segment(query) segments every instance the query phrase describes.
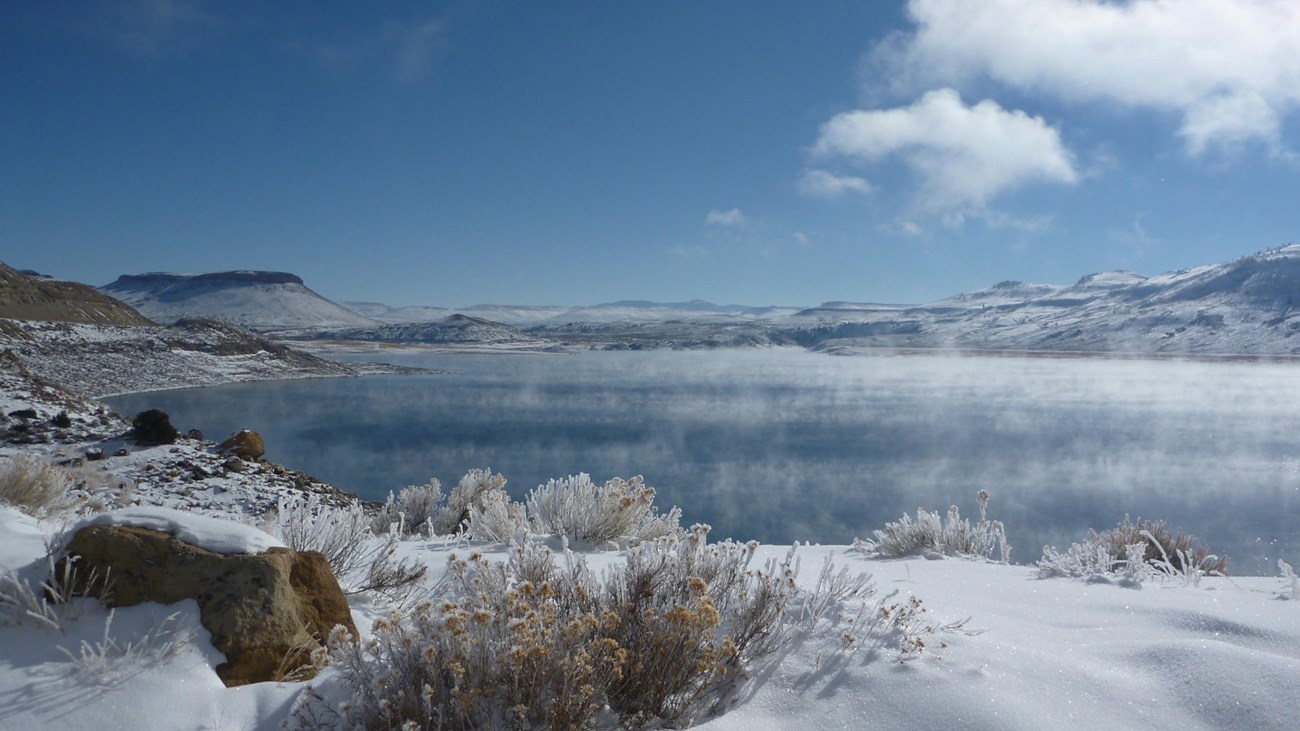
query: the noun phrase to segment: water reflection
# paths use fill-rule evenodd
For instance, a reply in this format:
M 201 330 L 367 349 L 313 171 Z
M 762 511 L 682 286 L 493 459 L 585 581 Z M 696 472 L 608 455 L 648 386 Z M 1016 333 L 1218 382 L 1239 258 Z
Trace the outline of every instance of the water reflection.
M 1300 561 L 1300 464 L 1294 439 L 1300 382 L 1288 364 L 1162 362 L 908 356 L 845 358 L 781 351 L 586 353 L 572 356 L 455 354 L 407 356 L 406 362 L 452 372 L 438 375 L 248 384 L 112 398 L 111 403 L 125 414 L 157 406 L 172 414 L 174 423 L 218 438 L 246 426 L 266 435 L 269 457 L 371 498 L 433 476 L 452 483 L 468 468 L 488 466 L 505 474 L 516 497 L 549 478 L 587 470 L 597 479 L 640 474 L 659 489 L 660 503 L 681 505 L 687 522 L 709 522 L 718 535 L 785 543 L 795 540 L 843 543 L 920 506 L 939 510 L 954 502 L 971 514 L 977 489 L 992 491 L 994 516 L 1005 520 L 1019 561 L 1035 560 L 1045 542 L 1063 547 L 1093 528 L 1111 527 L 1126 514 L 1166 519 L 1230 555 L 1237 573 L 1273 573 L 1277 557 Z

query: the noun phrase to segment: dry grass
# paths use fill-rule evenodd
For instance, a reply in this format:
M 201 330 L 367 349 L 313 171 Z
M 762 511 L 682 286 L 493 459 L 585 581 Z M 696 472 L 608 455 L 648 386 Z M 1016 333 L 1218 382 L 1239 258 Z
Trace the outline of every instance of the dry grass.
M 1170 528 L 1162 521 L 1141 520 L 1131 521 L 1127 517 L 1114 528 L 1103 532 L 1090 531 L 1088 542 L 1101 548 L 1118 563 L 1125 558 L 1126 546 L 1144 544 L 1143 560 L 1151 565 L 1167 560 L 1177 572 L 1181 573 L 1193 568 L 1203 572 L 1227 574 L 1228 563 L 1227 558 L 1212 554 L 1208 547 L 1198 544 L 1195 537 Z
M 25 455 L 15 455 L 0 470 L 0 502 L 12 505 L 23 512 L 36 517 L 44 517 L 70 509 L 76 502 L 71 494 L 75 482 L 70 473 L 56 466 Z

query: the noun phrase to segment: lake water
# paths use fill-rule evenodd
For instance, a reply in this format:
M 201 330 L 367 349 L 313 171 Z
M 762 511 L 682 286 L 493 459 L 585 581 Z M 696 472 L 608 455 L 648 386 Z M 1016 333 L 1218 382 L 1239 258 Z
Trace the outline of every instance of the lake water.
M 641 473 L 658 491 L 657 504 L 683 507 L 683 523 L 708 522 L 716 535 L 771 542 L 846 543 L 918 507 L 941 511 L 956 503 L 965 515 L 977 516 L 975 492 L 991 491 L 990 516 L 1005 521 L 1017 562 L 1036 561 L 1045 542 L 1062 548 L 1129 515 L 1166 520 L 1230 556 L 1233 573 L 1276 575 L 1276 558 L 1300 563 L 1300 364 L 928 355 L 834 356 L 782 350 L 591 352 L 573 355 L 432 353 L 395 355 L 390 361 L 447 371 L 441 374 L 254 383 L 109 398 L 124 415 L 161 407 L 181 430 L 196 427 L 217 440 L 245 426 L 265 435 L 269 458 L 372 499 L 434 476 L 451 485 L 469 468 L 489 467 L 504 474 L 516 499 L 547 479 L 585 471 L 598 480 Z

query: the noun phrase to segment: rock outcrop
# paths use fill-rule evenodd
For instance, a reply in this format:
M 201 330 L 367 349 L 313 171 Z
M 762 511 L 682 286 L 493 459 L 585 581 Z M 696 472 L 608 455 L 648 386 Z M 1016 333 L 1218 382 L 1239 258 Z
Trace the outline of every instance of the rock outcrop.
M 220 453 L 233 455 L 247 461 L 259 460 L 265 453 L 264 440 L 259 433 L 249 430 L 242 430 L 219 444 L 217 448 Z
M 309 668 L 310 650 L 324 642 L 335 625 L 343 625 L 354 637 L 358 635 L 345 598 L 322 553 L 273 547 L 259 554 L 222 554 L 181 541 L 168 533 L 143 527 L 90 525 L 80 529 L 66 546 L 64 560 L 76 555 L 79 574 L 84 577 L 94 573 L 111 576 L 110 590 L 105 593 L 95 586 L 84 587 L 88 594 L 101 596 L 112 607 L 130 606 L 149 601 L 167 604 L 189 598 L 197 600 L 203 625 L 211 632 L 213 645 L 227 657 L 216 670 L 227 687 L 281 679 L 287 671 Z

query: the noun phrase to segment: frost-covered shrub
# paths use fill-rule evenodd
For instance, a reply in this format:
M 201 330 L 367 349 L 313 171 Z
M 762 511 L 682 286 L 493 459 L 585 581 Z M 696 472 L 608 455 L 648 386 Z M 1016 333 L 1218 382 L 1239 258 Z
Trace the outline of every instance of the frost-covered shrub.
M 280 498 L 268 531 L 294 550 L 318 551 L 324 555 L 344 592 L 351 595 L 371 590 L 399 603 L 404 602 L 417 587 L 428 570 L 425 566 L 410 559 L 396 560 L 395 555 L 400 539 L 395 526 L 380 536 L 372 531 L 372 519 L 360 504 L 355 502 L 343 507 L 328 505 L 315 495 L 308 497 Z
M 508 501 L 504 492 L 506 480 L 500 473 L 495 474 L 489 469 L 471 469 L 452 490 L 447 500 L 447 505 L 439 510 L 433 525 L 439 535 L 464 531 L 472 534 L 471 524 L 474 511 L 484 512 L 486 502 Z
M 633 543 L 657 538 L 679 532 L 680 510 L 675 507 L 666 514 L 659 514 L 653 503 L 655 489 L 645 485 L 641 475 L 626 480 L 616 477 L 599 486 L 592 482 L 588 474 L 582 473 L 559 480 L 553 479 L 533 490 L 526 499 L 527 511 L 535 532 L 559 536 L 587 545 L 604 545 L 610 543 Z
M 1114 582 L 1127 586 L 1138 586 L 1155 575 L 1155 568 L 1144 559 L 1145 543 L 1132 544 L 1124 547 L 1125 555 L 1119 559 L 1109 553 L 1107 547 L 1096 543 L 1072 544 L 1065 553 L 1058 552 L 1053 546 L 1046 546 L 1042 557 L 1037 563 L 1039 577 L 1044 578 L 1059 576 L 1080 578 L 1090 582 Z
M 439 599 L 374 624 L 372 640 L 356 646 L 338 631 L 317 661 L 333 667 L 319 686 L 306 690 L 292 713 L 290 726 L 298 729 L 515 728 L 571 729 L 686 726 L 701 715 L 724 708 L 746 676 L 799 633 L 825 635 L 848 650 L 891 643 L 906 657 L 924 651 L 924 637 L 943 629 L 926 622 L 919 600 L 867 603 L 874 592 L 868 577 L 835 570 L 828 560 L 813 592 L 799 590 L 795 582 L 798 566 L 793 549 L 783 560 L 752 567 L 756 544 L 707 543 L 708 526 L 696 526 L 689 533 L 646 541 L 629 550 L 628 559 L 595 578 L 581 557 L 566 551 L 558 563 L 550 551 L 522 540 L 515 543 L 506 562 L 491 563 L 478 554 L 450 559 Z M 852 630 L 840 630 L 853 603 L 860 603 Z
M 27 455 L 15 455 L 0 470 L 0 503 L 9 504 L 23 512 L 36 517 L 45 517 L 71 508 L 74 503 L 71 493 L 74 486 L 74 479 L 68 471 Z
M 431 523 L 443 498 L 440 481 L 432 477 L 427 484 L 407 486 L 395 495 L 390 491 L 384 505 L 372 520 L 372 532 L 383 534 L 388 532 L 391 526 L 397 525 L 402 534 L 419 534 L 431 528 Z
M 402 533 L 410 535 L 440 535 L 463 534 L 469 537 L 479 538 L 471 527 L 474 514 L 488 514 L 487 521 L 492 523 L 483 530 L 483 540 L 506 540 L 518 530 L 511 530 L 508 535 L 497 536 L 498 532 L 506 530 L 510 521 L 521 522 L 520 512 L 523 507 L 512 507 L 504 491 L 506 480 L 501 474 L 494 474 L 488 469 L 470 469 L 447 496 L 442 493 L 440 481 L 435 478 L 423 485 L 408 486 L 395 495 L 390 492 L 387 500 L 373 520 L 372 527 L 375 532 L 386 532 L 391 525 L 398 524 Z
M 854 547 L 869 555 L 891 557 L 921 554 L 950 555 L 991 559 L 995 547 L 999 552 L 999 560 L 1005 563 L 1009 560 L 1011 547 L 1007 543 L 1004 526 L 1001 521 L 991 521 L 987 518 L 988 492 L 983 490 L 977 494 L 981 518 L 974 526 L 966 519 L 962 519 L 957 506 L 950 506 L 946 519 L 937 514 L 918 508 L 915 520 L 905 514 L 900 521 L 887 523 L 883 529 L 873 531 L 876 540 L 855 540 Z
M 1063 553 L 1047 545 L 1038 563 L 1039 575 L 1043 577 L 1063 576 L 1098 581 L 1117 579 L 1121 582 L 1136 585 L 1155 575 L 1183 577 L 1188 583 L 1197 583 L 1204 574 L 1227 575 L 1227 559 L 1210 553 L 1208 548 L 1196 544 L 1195 539 L 1179 531 L 1172 531 L 1161 521 L 1138 520 L 1134 522 L 1127 517 L 1113 529 L 1099 532 L 1091 529 L 1085 542 L 1073 544 Z
M 1278 566 L 1282 576 L 1284 586 L 1280 596 L 1285 599 L 1296 600 L 1300 600 L 1300 580 L 1294 572 L 1291 566 L 1279 558 Z
M 471 503 L 469 508 L 468 527 L 468 536 L 474 540 L 503 543 L 508 542 L 527 532 L 528 522 L 524 505 L 510 500 L 503 490 L 497 489 L 482 493 L 478 499 L 478 504 Z

